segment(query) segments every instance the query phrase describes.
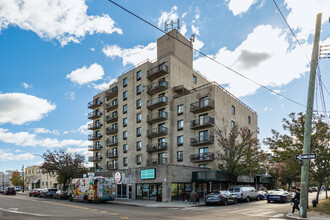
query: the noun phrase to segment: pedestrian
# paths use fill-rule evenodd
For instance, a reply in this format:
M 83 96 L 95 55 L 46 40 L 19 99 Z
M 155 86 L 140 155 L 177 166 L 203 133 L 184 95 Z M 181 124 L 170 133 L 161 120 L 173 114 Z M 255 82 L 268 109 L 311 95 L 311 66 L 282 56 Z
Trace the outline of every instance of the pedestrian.
M 199 202 L 200 199 L 199 194 L 200 193 L 196 192 L 196 204 L 198 202 L 199 205 L 200 201 Z
M 293 215 L 296 209 L 297 209 L 299 213 L 299 209 L 300 195 L 300 189 L 298 188 L 295 189 L 296 193 L 293 199 L 292 198 L 293 204 L 292 213 L 291 211 L 290 216 L 294 216 Z

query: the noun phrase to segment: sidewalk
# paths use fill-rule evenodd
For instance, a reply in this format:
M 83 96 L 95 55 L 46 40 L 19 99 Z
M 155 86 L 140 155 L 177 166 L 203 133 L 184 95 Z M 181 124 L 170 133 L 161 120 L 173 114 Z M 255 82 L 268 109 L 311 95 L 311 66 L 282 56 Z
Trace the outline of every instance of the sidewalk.
M 289 213 L 285 216 L 292 219 L 300 219 L 317 220 L 330 220 L 330 216 L 328 215 L 321 215 L 320 213 L 316 212 L 308 212 L 307 214 L 307 218 L 300 218 L 298 213 L 296 212 L 293 216 L 289 216 Z
M 195 207 L 205 205 L 204 201 L 202 201 L 198 204 L 199 203 L 195 204 L 191 203 L 188 201 L 182 201 L 164 202 L 159 202 L 147 200 L 122 200 L 118 199 L 110 202 L 111 203 L 122 204 L 135 206 L 148 207 L 168 208 L 178 208 Z

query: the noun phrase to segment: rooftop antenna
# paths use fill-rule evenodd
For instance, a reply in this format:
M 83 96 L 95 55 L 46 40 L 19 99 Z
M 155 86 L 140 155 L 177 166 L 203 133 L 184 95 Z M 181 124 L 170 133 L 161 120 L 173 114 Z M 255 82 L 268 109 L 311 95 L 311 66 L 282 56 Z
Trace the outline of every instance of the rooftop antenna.
M 195 42 L 195 34 L 192 34 L 190 38 L 190 42 L 192 43 Z
M 180 23 L 180 19 L 176 19 L 178 20 L 175 22 L 172 20 L 171 19 L 170 23 L 164 22 L 164 29 L 166 33 L 174 29 L 180 30 L 179 29 L 181 28 Z

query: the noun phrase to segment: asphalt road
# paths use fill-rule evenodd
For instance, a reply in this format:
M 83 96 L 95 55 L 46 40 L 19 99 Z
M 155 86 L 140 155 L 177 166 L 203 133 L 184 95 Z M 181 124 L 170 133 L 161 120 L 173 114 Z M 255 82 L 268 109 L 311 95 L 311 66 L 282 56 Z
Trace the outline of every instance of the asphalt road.
M 220 206 L 205 206 L 181 208 L 164 208 L 142 207 L 120 204 L 109 202 L 105 204 L 93 203 L 71 202 L 67 200 L 60 200 L 36 198 L 31 198 L 25 195 L 8 196 L 0 195 L 0 219 L 3 220 L 11 219 L 10 220 L 22 219 L 26 220 L 43 219 L 112 219 L 134 219 L 149 220 L 160 219 L 164 220 L 171 219 L 179 220 L 202 219 L 222 219 L 245 220 L 250 219 L 257 220 L 262 219 L 275 220 L 286 219 L 285 215 L 292 209 L 290 203 L 283 204 L 281 203 L 272 203 L 268 204 L 265 200 L 246 203 L 240 203 L 236 205 Z M 315 195 L 310 196 L 315 198 Z

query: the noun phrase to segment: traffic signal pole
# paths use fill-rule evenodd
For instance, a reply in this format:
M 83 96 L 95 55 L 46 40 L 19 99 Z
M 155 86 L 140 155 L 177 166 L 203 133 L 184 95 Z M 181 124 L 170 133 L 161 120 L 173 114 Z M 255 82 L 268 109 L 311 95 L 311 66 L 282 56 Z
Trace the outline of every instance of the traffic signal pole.
M 312 58 L 310 66 L 310 72 L 307 103 L 306 116 L 305 126 L 304 133 L 304 139 L 303 154 L 310 154 L 311 135 L 311 131 L 313 111 L 313 107 L 315 87 L 315 83 L 316 71 L 318 64 L 319 46 L 320 34 L 322 14 L 320 13 L 317 15 L 315 33 L 313 47 Z M 303 218 L 307 218 L 308 198 L 309 176 L 309 160 L 303 160 L 303 164 L 301 170 L 301 183 L 300 206 L 300 211 L 299 216 Z

